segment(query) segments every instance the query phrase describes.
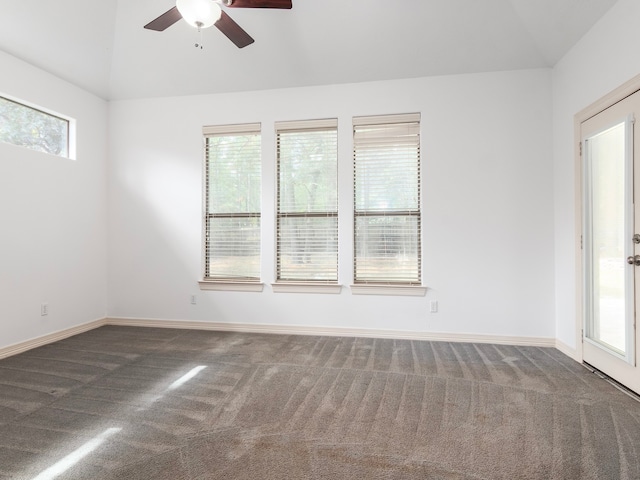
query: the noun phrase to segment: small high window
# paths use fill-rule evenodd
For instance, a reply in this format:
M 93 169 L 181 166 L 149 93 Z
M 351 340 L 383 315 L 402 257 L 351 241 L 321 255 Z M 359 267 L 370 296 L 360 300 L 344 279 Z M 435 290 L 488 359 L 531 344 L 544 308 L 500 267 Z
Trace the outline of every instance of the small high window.
M 66 119 L 0 96 L 0 141 L 27 148 L 37 151 L 68 158 L 70 157 L 70 121 Z

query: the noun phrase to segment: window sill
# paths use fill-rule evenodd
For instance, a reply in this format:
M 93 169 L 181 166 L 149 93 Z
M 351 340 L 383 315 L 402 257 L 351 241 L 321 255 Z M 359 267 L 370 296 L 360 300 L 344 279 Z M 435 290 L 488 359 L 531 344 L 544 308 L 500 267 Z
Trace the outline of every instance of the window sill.
M 363 284 L 351 285 L 351 292 L 355 295 L 381 295 L 404 296 L 425 296 L 427 291 L 427 287 L 408 285 L 385 285 Z
M 301 283 L 273 283 L 271 285 L 274 293 L 304 293 L 327 294 L 340 294 L 342 289 L 342 285 L 332 284 L 323 284 Z
M 263 291 L 264 285 L 263 283 L 240 282 L 226 281 L 212 281 L 208 280 L 198 282 L 200 290 L 213 291 L 231 291 L 254 292 L 259 292 Z

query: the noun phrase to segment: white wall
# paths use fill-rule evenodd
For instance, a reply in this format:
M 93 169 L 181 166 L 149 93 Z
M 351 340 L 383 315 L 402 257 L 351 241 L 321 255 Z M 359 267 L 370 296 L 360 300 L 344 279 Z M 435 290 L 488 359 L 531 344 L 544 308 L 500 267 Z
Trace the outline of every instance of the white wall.
M 414 331 L 550 337 L 555 335 L 553 295 L 553 179 L 551 123 L 551 78 L 549 70 L 532 70 L 230 94 L 111 102 L 110 107 L 109 224 L 109 316 L 265 324 L 350 327 Z M 354 296 L 346 286 L 340 295 L 275 294 L 268 285 L 274 278 L 273 188 L 274 166 L 273 121 L 337 117 L 339 122 L 341 241 L 341 282 L 348 286 L 351 280 L 351 193 L 351 118 L 358 115 L 415 112 L 422 112 L 422 150 L 424 165 L 424 282 L 430 289 L 427 298 Z M 262 293 L 200 292 L 196 284 L 201 275 L 201 126 L 259 121 L 263 128 L 263 276 L 267 285 Z M 440 312 L 428 314 L 428 300 L 438 299 Z M 189 305 L 189 295 L 198 294 L 198 305 Z
M 11 345 L 104 317 L 106 312 L 106 210 L 107 106 L 106 102 L 0 51 L 0 94 L 12 96 L 77 119 L 77 160 L 71 160 L 0 143 L 0 348 Z M 40 315 L 40 304 L 49 303 L 50 314 L 44 317 Z
M 573 116 L 581 110 L 640 73 L 640 56 L 637 49 L 640 44 L 640 2 L 636 0 L 619 0 L 612 8 L 553 69 L 553 133 L 555 220 L 556 337 L 570 347 L 576 348 L 576 319 L 575 298 L 576 292 L 575 269 L 575 189 Z
M 105 316 L 262 323 L 343 326 L 420 331 L 556 337 L 570 347 L 575 347 L 575 295 L 573 114 L 640 72 L 639 1 L 620 0 L 605 16 L 550 72 L 542 70 L 494 73 L 236 94 L 107 103 L 0 51 L 0 91 L 69 115 L 78 119 L 78 159 L 72 162 L 0 143 L 0 348 Z M 349 121 L 353 115 L 422 111 L 425 165 L 425 282 L 430 288 L 427 298 L 353 296 L 346 287 L 341 295 L 273 294 L 268 286 L 262 294 L 198 292 L 196 282 L 201 274 L 201 172 L 200 129 L 202 125 L 262 121 L 264 130 L 265 178 L 273 179 L 273 121 L 327 117 L 339 117 L 342 188 L 348 187 L 350 171 Z M 266 282 L 273 280 L 273 227 L 265 223 L 263 269 Z M 350 253 L 349 197 L 342 196 L 342 252 Z M 440 300 L 440 313 L 426 313 L 429 299 Z M 350 268 L 346 261 L 340 271 L 343 282 L 349 284 Z M 51 315 L 40 317 L 41 302 L 49 302 Z M 107 203 L 110 209 L 108 220 L 109 266 L 107 276 Z M 199 305 L 189 305 L 188 296 L 197 292 Z M 265 219 L 273 212 L 273 204 L 266 202 Z M 109 143 L 106 139 L 108 111 L 111 115 Z M 263 194 L 267 200 L 274 193 L 268 189 Z

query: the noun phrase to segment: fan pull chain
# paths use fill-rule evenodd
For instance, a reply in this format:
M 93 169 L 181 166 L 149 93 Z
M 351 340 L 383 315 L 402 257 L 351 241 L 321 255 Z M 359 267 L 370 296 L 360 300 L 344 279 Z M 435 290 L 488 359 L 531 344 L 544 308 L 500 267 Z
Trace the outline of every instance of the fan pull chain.
M 197 48 L 203 49 L 203 42 L 202 37 L 203 39 L 201 27 L 199 25 L 198 28 L 197 35 L 199 35 L 199 43 L 197 38 L 195 46 Z

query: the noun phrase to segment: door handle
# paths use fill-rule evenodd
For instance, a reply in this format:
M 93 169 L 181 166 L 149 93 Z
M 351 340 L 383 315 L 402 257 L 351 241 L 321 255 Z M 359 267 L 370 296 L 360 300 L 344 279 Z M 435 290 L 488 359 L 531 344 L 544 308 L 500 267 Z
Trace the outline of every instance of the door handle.
M 631 256 L 627 257 L 627 263 L 631 265 L 640 266 L 640 255 L 634 255 L 636 256 Z

